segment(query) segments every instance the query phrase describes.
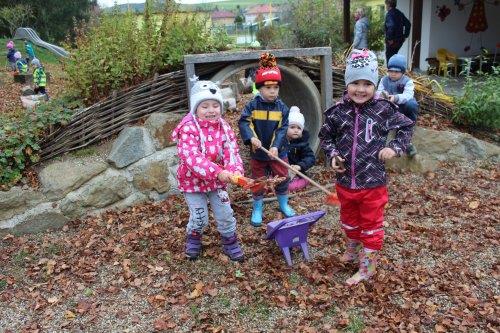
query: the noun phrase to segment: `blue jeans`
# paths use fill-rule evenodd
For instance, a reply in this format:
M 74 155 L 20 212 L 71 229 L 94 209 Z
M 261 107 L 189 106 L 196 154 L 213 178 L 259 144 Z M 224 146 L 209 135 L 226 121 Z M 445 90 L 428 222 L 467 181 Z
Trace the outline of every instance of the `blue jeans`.
M 399 112 L 400 112 L 413 121 L 416 122 L 418 114 L 419 108 L 419 106 L 415 98 L 412 98 L 404 104 L 397 105 L 399 106 Z
M 218 190 L 202 193 L 198 192 L 192 193 L 185 192 L 184 195 L 189 208 L 190 215 L 186 230 L 188 234 L 194 230 L 201 234 L 202 234 L 204 229 L 208 224 L 209 211 L 208 210 L 208 203 L 209 201 L 217 224 L 217 229 L 222 236 L 229 237 L 235 233 L 236 227 L 236 220 L 233 213 L 227 191 L 223 189 L 218 189 Z

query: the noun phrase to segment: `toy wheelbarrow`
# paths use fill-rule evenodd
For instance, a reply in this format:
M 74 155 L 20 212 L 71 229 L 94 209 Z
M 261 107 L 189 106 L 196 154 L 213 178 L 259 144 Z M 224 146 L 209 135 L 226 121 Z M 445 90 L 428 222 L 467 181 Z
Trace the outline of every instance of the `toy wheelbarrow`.
M 289 266 L 292 266 L 292 262 L 290 252 L 290 248 L 296 247 L 300 247 L 306 260 L 310 260 L 308 249 L 307 240 L 308 233 L 310 226 L 317 222 L 321 218 L 325 215 L 325 211 L 320 210 L 315 212 L 302 215 L 299 215 L 280 220 L 273 221 L 267 224 L 266 239 L 270 240 L 274 239 L 282 251 L 286 261 Z

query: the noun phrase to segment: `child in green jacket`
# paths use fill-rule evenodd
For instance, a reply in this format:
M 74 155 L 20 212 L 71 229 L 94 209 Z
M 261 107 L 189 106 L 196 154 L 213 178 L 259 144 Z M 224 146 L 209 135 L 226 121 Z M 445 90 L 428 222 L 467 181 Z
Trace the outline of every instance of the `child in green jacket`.
M 36 58 L 32 59 L 32 64 L 35 68 L 33 72 L 34 91 L 37 95 L 39 93 L 42 94 L 47 94 L 46 89 L 46 74 L 42 65 L 40 61 Z

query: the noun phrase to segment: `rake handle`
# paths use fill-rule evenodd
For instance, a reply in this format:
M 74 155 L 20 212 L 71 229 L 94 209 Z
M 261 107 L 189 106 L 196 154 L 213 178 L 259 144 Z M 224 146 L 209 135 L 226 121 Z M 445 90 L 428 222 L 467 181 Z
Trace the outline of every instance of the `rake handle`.
M 287 163 L 278 157 L 276 156 L 271 157 L 291 171 L 305 179 L 328 195 L 332 195 L 334 194 L 326 189 L 326 188 L 310 178 L 301 172 L 293 168 Z M 260 149 L 262 150 L 270 156 L 270 152 L 265 148 L 261 146 Z

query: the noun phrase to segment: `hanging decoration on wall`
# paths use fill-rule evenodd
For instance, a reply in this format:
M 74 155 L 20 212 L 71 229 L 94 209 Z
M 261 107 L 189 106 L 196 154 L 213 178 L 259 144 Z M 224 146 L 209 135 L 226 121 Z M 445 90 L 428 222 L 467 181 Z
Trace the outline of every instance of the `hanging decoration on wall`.
M 445 19 L 451 12 L 450 8 L 445 5 L 441 6 L 442 7 L 437 6 L 436 14 L 440 19 L 442 23 Z
M 465 46 L 464 51 L 466 52 L 470 50 L 470 45 L 472 44 L 473 34 L 478 33 L 479 35 L 479 39 L 482 49 L 482 45 L 481 32 L 487 31 L 488 27 L 486 12 L 486 4 L 497 5 L 500 3 L 500 0 L 475 0 L 467 2 L 460 0 L 454 0 L 456 6 L 457 6 L 459 11 L 464 10 L 466 6 L 472 4 L 472 8 L 465 28 L 467 32 L 471 33 L 471 37 L 469 45 Z

